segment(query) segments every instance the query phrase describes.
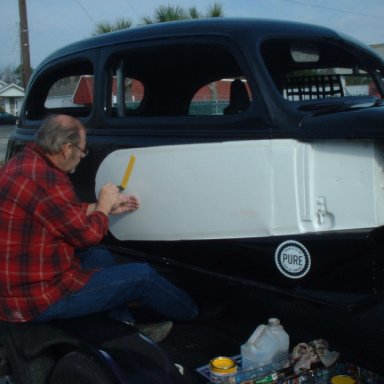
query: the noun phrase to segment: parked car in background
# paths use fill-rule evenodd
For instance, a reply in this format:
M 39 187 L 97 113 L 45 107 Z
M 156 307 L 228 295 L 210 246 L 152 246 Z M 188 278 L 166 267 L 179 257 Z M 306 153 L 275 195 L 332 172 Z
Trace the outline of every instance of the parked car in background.
M 9 125 L 18 123 L 17 122 L 17 117 L 9 113 L 4 111 L 5 112 L 0 112 L 0 124 L 5 125 Z

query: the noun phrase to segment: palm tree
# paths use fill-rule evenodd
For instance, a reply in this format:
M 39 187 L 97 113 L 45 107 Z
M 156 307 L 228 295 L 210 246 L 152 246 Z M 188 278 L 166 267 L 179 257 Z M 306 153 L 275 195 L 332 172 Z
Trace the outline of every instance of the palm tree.
M 95 30 L 93 33 L 94 37 L 95 36 L 115 31 L 124 29 L 128 29 L 132 26 L 132 22 L 130 19 L 120 18 L 113 23 L 107 22 L 101 22 L 96 24 L 96 26 Z
M 202 17 L 200 13 L 195 6 L 190 8 L 189 7 L 188 13 L 190 18 L 193 19 L 197 19 Z
M 218 2 L 214 2 L 208 9 L 205 15 L 201 14 L 196 7 L 192 7 L 187 10 L 179 6 L 174 6 L 170 5 L 166 6 L 161 6 L 156 9 L 153 17 L 152 18 L 148 16 L 142 18 L 143 24 L 149 24 L 165 22 L 181 20 L 189 19 L 193 19 L 209 17 L 220 17 L 224 16 L 223 6 Z
M 214 2 L 210 7 L 209 5 L 206 15 L 206 17 L 223 17 L 224 15 L 224 10 L 223 5 L 218 2 Z
M 193 19 L 215 17 L 220 17 L 224 16 L 223 6 L 219 2 L 215 2 L 210 6 L 208 7 L 207 12 L 203 14 L 194 6 L 186 10 L 180 6 L 174 6 L 170 5 L 166 6 L 161 6 L 156 9 L 153 17 L 146 16 L 142 18 L 143 24 L 149 24 L 158 23 L 188 19 Z M 95 36 L 123 29 L 128 29 L 132 27 L 132 20 L 124 18 L 119 18 L 114 23 L 106 22 L 101 22 L 96 24 L 96 27 L 92 35 Z
M 155 10 L 155 14 L 152 18 L 147 16 L 142 19 L 144 24 L 148 24 L 159 23 L 163 22 L 180 20 L 187 19 L 188 17 L 187 13 L 182 7 L 178 6 L 173 6 L 170 5 L 166 6 L 160 6 Z

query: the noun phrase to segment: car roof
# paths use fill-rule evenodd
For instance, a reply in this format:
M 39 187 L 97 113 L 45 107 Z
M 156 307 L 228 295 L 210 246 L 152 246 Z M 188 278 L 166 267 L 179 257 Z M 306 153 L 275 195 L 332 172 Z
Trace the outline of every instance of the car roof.
M 54 52 L 45 59 L 39 67 L 51 61 L 61 57 L 94 48 L 120 44 L 126 42 L 137 41 L 156 38 L 191 36 L 208 35 L 219 35 L 237 38 L 246 37 L 251 33 L 254 38 L 263 39 L 274 36 L 279 37 L 287 37 L 291 35 L 308 36 L 319 36 L 331 38 L 340 38 L 341 35 L 330 29 L 325 27 L 303 23 L 278 20 L 247 18 L 235 18 L 217 17 L 215 18 L 197 19 L 168 22 L 145 25 L 123 30 L 108 33 L 82 40 L 66 46 Z

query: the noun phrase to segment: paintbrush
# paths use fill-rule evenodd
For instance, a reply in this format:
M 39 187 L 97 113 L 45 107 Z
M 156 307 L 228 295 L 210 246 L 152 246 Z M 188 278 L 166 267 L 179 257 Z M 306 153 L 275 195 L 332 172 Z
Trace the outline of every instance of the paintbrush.
M 130 176 L 134 166 L 135 162 L 136 159 L 134 155 L 131 155 L 128 163 L 122 180 L 120 186 L 119 184 L 118 188 L 121 193 L 127 186 L 129 179 Z

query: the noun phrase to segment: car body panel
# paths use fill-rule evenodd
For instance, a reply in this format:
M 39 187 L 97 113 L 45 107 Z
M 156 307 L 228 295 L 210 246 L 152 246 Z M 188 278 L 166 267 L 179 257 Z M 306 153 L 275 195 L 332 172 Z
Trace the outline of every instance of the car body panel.
M 373 141 L 317 141 L 312 143 L 278 139 L 216 143 L 149 147 L 114 151 L 103 160 L 96 176 L 96 195 L 106 182 L 120 183 L 131 155 L 137 158 L 125 192 L 140 196 L 142 203 L 141 209 L 129 215 L 110 217 L 110 231 L 118 240 L 191 240 L 259 237 L 289 235 L 311 232 L 370 228 L 384 225 L 384 211 L 382 189 L 384 184 L 383 165 L 383 148 L 376 146 Z

